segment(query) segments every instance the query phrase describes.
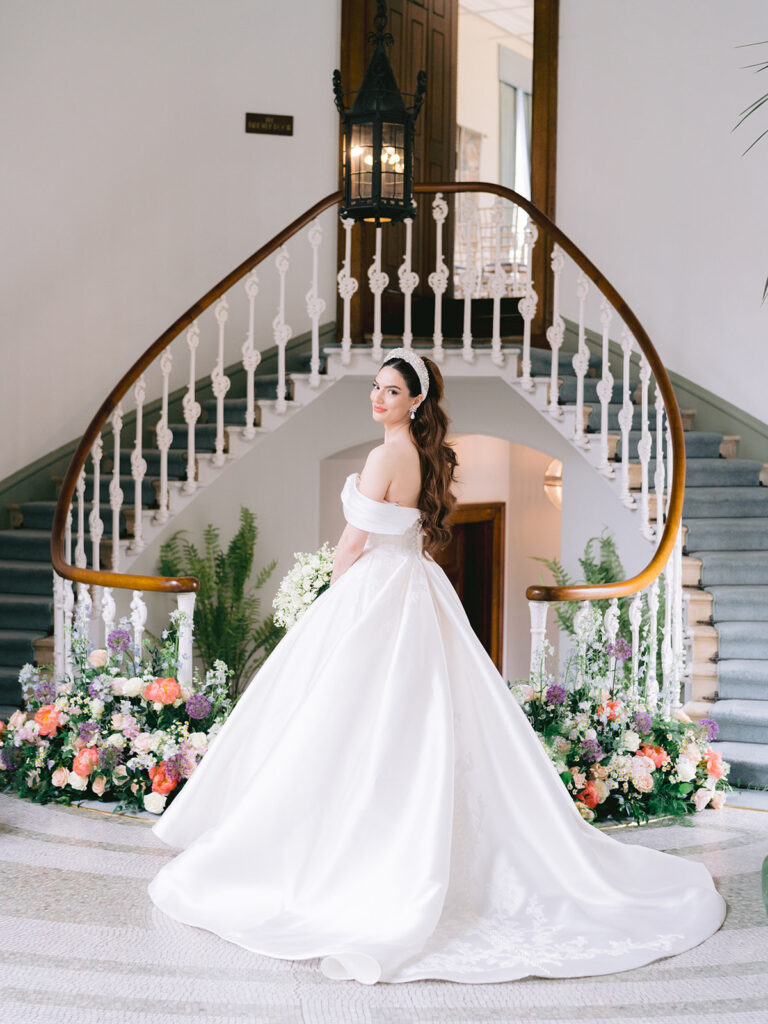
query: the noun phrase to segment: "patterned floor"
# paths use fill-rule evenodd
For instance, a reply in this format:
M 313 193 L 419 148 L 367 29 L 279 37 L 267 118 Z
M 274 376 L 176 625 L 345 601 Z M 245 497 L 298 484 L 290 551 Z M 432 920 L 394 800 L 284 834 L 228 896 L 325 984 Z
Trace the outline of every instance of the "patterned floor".
M 334 982 L 321 975 L 317 961 L 281 961 L 252 954 L 202 930 L 187 928 L 162 915 L 146 897 L 146 883 L 172 853 L 149 832 L 149 819 L 121 817 L 82 807 L 39 806 L 0 794 L 0 868 L 2 883 L 0 942 L 0 1007 L 3 1019 L 18 1024 L 243 1024 L 472 1024 L 534 1022 L 653 1022 L 657 1024 L 768 1024 L 768 920 L 760 895 L 760 868 L 768 850 L 768 812 L 732 806 L 702 812 L 683 822 L 657 821 L 641 828 L 615 827 L 607 829 L 623 842 L 647 845 L 706 863 L 730 907 L 722 929 L 696 948 L 636 970 L 584 979 L 529 979 L 503 984 L 465 985 L 442 982 L 365 986 L 352 982 Z

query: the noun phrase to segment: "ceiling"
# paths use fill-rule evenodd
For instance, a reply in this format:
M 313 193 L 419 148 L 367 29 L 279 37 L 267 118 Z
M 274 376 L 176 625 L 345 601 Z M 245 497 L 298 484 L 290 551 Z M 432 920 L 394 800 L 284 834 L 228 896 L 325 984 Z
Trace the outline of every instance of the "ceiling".
M 533 2 L 523 2 L 523 0 L 460 0 L 460 8 L 481 16 L 506 32 L 519 38 L 532 45 L 533 41 L 533 18 L 534 6 Z

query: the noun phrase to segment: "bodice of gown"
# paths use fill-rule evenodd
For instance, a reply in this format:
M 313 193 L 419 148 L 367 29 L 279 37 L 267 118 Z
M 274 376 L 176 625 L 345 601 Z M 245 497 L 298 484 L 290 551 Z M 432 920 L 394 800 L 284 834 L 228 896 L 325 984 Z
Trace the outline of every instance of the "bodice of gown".
M 384 501 L 377 501 L 362 494 L 357 486 L 359 474 L 354 473 L 347 476 L 341 495 L 344 515 L 347 522 L 370 534 L 365 544 L 367 549 L 381 547 L 399 549 L 405 553 L 412 552 L 420 553 L 422 548 L 422 537 L 420 525 L 421 513 L 419 509 Z

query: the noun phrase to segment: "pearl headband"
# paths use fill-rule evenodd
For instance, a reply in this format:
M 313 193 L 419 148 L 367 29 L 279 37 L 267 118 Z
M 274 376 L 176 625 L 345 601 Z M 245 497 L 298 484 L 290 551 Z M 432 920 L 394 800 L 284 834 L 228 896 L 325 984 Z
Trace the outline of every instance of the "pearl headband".
M 421 395 L 426 398 L 429 386 L 429 378 L 427 369 L 423 360 L 411 349 L 406 349 L 401 347 L 392 350 L 386 353 L 385 363 L 391 359 L 396 358 L 406 361 L 413 369 L 417 375 L 420 383 L 421 391 Z

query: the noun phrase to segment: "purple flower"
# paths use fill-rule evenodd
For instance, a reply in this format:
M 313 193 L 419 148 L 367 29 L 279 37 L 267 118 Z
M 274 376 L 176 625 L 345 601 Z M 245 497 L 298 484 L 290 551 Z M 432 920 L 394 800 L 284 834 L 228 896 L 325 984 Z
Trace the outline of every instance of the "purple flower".
M 18 767 L 12 751 L 8 749 L 0 748 L 0 769 L 11 771 Z
M 603 756 L 603 751 L 598 741 L 595 739 L 588 738 L 583 740 L 581 744 L 581 755 L 584 760 L 588 762 L 598 762 Z
M 196 693 L 188 698 L 185 705 L 186 713 L 190 718 L 198 720 L 206 718 L 210 714 L 211 708 L 211 702 L 209 698 L 203 694 Z
M 107 647 L 116 653 L 121 653 L 127 650 L 131 644 L 131 636 L 127 630 L 118 628 L 111 631 L 107 638 Z
M 719 733 L 719 726 L 717 722 L 710 718 L 703 718 L 698 723 L 701 728 L 706 730 L 707 734 L 707 742 L 713 741 Z
M 546 703 L 553 705 L 562 704 L 566 698 L 566 690 L 561 684 L 551 684 L 545 692 L 544 699 Z
M 47 679 L 43 679 L 33 688 L 34 700 L 41 705 L 55 702 L 57 691 L 55 683 L 51 680 Z
M 178 752 L 177 754 L 165 760 L 165 774 L 168 779 L 178 782 L 182 775 L 182 758 Z
M 652 719 L 649 713 L 645 711 L 640 710 L 635 712 L 633 719 L 633 724 L 636 730 L 640 733 L 647 733 L 651 731 L 652 727 Z
M 98 675 L 88 684 L 88 692 L 90 697 L 104 701 L 112 699 L 111 684 L 110 677 L 103 675 Z
M 100 730 L 99 724 L 93 720 L 89 720 L 81 723 L 78 727 L 79 738 L 86 744 L 90 745 L 92 741 L 98 734 Z
M 608 644 L 606 649 L 609 656 L 615 658 L 616 662 L 621 664 L 631 656 L 632 652 L 631 646 L 625 638 L 619 637 L 617 640 Z

